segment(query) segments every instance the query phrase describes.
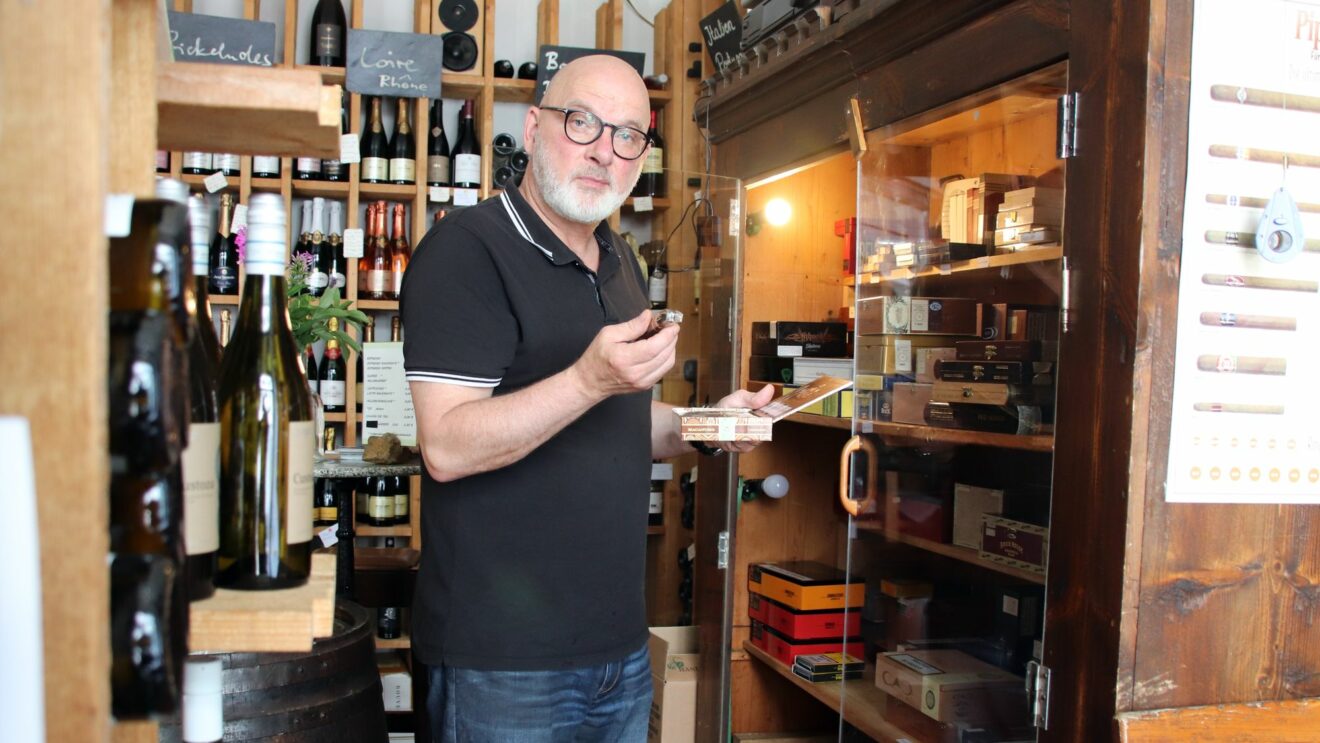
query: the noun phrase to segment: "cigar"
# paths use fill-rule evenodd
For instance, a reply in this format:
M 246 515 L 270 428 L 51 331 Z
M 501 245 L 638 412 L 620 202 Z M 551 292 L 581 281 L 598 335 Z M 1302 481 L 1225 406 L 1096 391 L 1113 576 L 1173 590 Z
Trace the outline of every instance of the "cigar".
M 1242 356 L 1203 354 L 1198 357 L 1197 364 L 1199 370 L 1226 373 L 1273 375 L 1285 375 L 1287 368 L 1287 359 L 1274 357 Z
M 1285 411 L 1284 406 L 1279 405 L 1246 404 L 1234 403 L 1206 402 L 1194 403 L 1194 410 L 1200 412 L 1223 413 L 1258 414 L 1269 415 L 1282 415 Z
M 1205 239 L 1208 243 L 1232 246 L 1255 251 L 1255 233 L 1248 233 L 1218 230 L 1206 230 Z M 1320 239 L 1307 239 L 1303 245 L 1306 252 L 1320 253 Z
M 1206 199 L 1208 203 L 1230 206 L 1263 209 L 1269 204 L 1267 198 L 1219 194 L 1207 194 Z M 1320 204 L 1312 203 L 1298 203 L 1299 211 L 1310 212 L 1320 212 Z
M 1300 153 L 1294 153 L 1256 148 L 1241 147 L 1223 144 L 1210 145 L 1209 152 L 1212 157 L 1246 160 L 1254 162 L 1282 165 L 1286 156 L 1289 166 L 1316 168 L 1320 168 L 1320 156 L 1316 155 Z
M 1199 319 L 1203 325 L 1224 327 L 1295 331 L 1297 326 L 1296 318 L 1279 316 L 1251 315 L 1244 315 L 1228 312 L 1202 312 Z
M 1320 113 L 1320 97 L 1294 94 L 1242 86 L 1221 85 L 1212 85 L 1211 92 L 1212 99 L 1225 102 L 1235 102 L 1243 104 L 1311 113 Z
M 1245 276 L 1218 274 L 1203 274 L 1203 284 L 1236 288 L 1251 288 L 1306 292 L 1317 292 L 1317 282 L 1289 279 L 1281 279 L 1253 276 Z

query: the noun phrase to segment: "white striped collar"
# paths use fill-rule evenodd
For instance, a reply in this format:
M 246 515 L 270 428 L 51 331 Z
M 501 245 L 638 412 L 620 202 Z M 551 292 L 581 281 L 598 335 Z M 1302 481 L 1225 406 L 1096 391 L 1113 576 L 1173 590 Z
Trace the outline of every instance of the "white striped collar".
M 501 192 L 500 197 L 501 202 L 509 216 L 512 224 L 522 237 L 541 251 L 545 257 L 553 262 L 554 258 L 554 253 L 537 242 L 532 236 L 521 216 L 510 199 L 507 190 Z

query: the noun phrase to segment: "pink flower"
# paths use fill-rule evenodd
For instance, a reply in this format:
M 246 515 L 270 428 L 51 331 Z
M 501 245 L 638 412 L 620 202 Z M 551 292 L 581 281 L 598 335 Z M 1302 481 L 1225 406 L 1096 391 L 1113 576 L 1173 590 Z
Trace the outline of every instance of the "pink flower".
M 305 273 L 311 271 L 315 258 L 311 253 L 305 252 L 299 252 L 294 255 L 294 259 L 301 263 L 301 270 Z
M 245 262 L 246 227 L 239 227 L 234 233 L 234 240 L 238 254 L 238 261 L 240 264 Z

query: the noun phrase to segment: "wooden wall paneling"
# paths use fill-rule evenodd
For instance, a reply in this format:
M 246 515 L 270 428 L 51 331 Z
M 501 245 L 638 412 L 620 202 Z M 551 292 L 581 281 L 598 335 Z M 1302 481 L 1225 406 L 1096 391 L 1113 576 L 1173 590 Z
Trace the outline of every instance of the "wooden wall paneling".
M 732 664 L 732 684 L 741 692 L 736 695 L 732 713 L 732 729 L 735 734 L 758 732 L 821 732 L 833 735 L 838 727 L 838 715 L 828 707 L 814 701 L 789 681 L 761 662 L 749 658 L 739 639 Z
M 596 10 L 596 32 L 595 36 L 597 48 L 615 50 L 620 49 L 623 42 L 622 34 L 623 0 L 606 0 Z
M 481 47 L 478 68 L 483 76 L 487 81 L 493 79 L 495 27 L 494 21 L 495 15 L 495 0 L 485 0 L 483 14 L 480 24 L 482 30 Z
M 284 0 L 284 17 L 285 21 L 283 29 L 284 33 L 282 66 L 291 67 L 296 64 L 297 44 L 297 16 L 298 0 Z M 350 22 L 351 28 L 355 26 Z M 350 5 L 355 4 L 350 1 Z
M 86 3 L 64 0 L 42 3 L 0 0 L 0 47 L 8 64 L 0 65 L 0 84 L 7 104 L 0 109 L 0 161 L 6 164 L 0 179 L 0 219 L 7 226 L 4 239 L 10 256 L 22 246 L 40 246 L 40 260 L 9 260 L 0 265 L 0 351 L 6 359 L 0 391 L 0 414 L 25 417 L 30 425 L 41 550 L 44 680 L 47 740 L 105 742 L 110 736 L 109 644 L 106 633 L 109 619 L 108 533 L 106 399 L 108 277 L 103 205 L 110 178 L 111 136 L 105 122 L 111 114 L 114 73 L 110 65 L 119 13 L 138 13 L 133 3 Z M 151 161 L 122 162 L 122 187 L 150 193 Z M 125 95 L 151 94 L 152 87 L 133 86 Z M 154 37 L 148 33 L 143 44 L 154 55 Z M 131 148 L 151 159 L 150 145 Z
M 154 137 L 143 136 L 143 132 L 155 132 L 157 113 L 154 105 L 157 63 L 155 39 L 157 19 L 155 5 L 134 0 L 114 0 L 111 33 L 111 84 L 115 93 L 109 99 L 109 187 L 111 192 L 150 196 L 154 193 Z
M 130 721 L 126 722 L 117 722 L 113 724 L 110 739 L 112 743 L 158 743 L 159 737 L 158 725 L 154 722 L 142 721 Z
M 1048 568 L 1044 662 L 1052 671 L 1050 727 L 1041 740 L 1110 740 L 1115 733 L 1116 660 L 1119 646 L 1118 623 L 1123 594 L 1123 556 L 1129 538 L 1123 516 L 1132 456 L 1147 456 L 1131 448 L 1133 350 L 1137 342 L 1137 296 L 1142 213 L 1141 164 L 1147 150 L 1145 112 L 1147 89 L 1146 47 L 1149 29 L 1149 3 L 1142 1 L 1117 6 L 1088 2 L 1071 4 L 1068 88 L 1089 104 L 1079 120 L 1077 139 L 1084 144 L 1067 169 L 1064 239 L 1071 270 L 1072 330 L 1063 340 L 1059 364 L 1051 536 L 1051 545 L 1088 545 L 1084 550 L 1052 549 Z
M 559 33 L 559 0 L 540 0 L 537 5 L 537 42 L 538 48 L 543 45 L 558 45 Z
M 1118 717 L 1120 740 L 1124 743 L 1136 743 L 1150 741 L 1196 741 L 1202 743 L 1310 743 L 1316 739 L 1316 722 L 1320 717 L 1320 700 L 1304 699 L 1292 701 L 1189 707 L 1120 713 Z

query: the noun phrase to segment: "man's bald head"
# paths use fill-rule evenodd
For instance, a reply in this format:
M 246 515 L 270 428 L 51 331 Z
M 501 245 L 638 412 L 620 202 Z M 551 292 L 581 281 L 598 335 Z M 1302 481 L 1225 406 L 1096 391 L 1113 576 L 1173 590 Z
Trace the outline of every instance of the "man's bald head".
M 621 59 L 610 55 L 592 55 L 576 59 L 562 67 L 551 80 L 542 99 L 542 104 L 549 106 L 567 106 L 578 101 L 584 95 L 592 95 L 612 99 L 625 106 L 640 119 L 640 128 L 645 129 L 649 106 L 648 92 L 641 77 L 633 67 Z M 636 126 L 637 122 L 620 122 Z

